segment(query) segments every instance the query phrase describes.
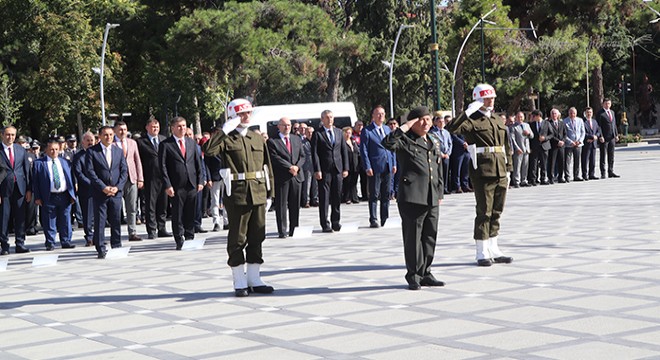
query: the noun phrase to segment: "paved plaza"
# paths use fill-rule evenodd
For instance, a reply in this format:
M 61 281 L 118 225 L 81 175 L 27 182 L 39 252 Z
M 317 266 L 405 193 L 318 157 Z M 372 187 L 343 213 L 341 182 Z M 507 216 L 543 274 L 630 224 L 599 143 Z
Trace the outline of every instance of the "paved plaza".
M 77 249 L 44 252 L 43 235 L 28 237 L 33 253 L 8 256 L 7 271 L 0 271 L 0 359 L 392 359 L 660 359 L 660 145 L 651 145 L 616 149 L 616 171 L 622 178 L 510 190 L 502 223 L 501 248 L 515 259 L 512 264 L 481 268 L 475 266 L 472 233 L 474 199 L 472 194 L 447 195 L 440 209 L 439 236 L 433 274 L 448 286 L 407 291 L 400 226 L 369 229 L 367 203 L 342 205 L 342 221 L 347 231 L 351 222 L 360 225 L 356 232 L 320 233 L 317 208 L 302 209 L 301 224 L 316 226 L 312 236 L 304 239 L 277 239 L 274 213 L 269 213 L 263 279 L 277 289 L 273 295 L 234 298 L 225 249 L 226 231 L 203 234 L 207 245 L 201 250 L 175 251 L 173 238 L 128 243 L 124 227 L 124 246 L 132 246 L 128 258 L 98 260 L 93 249 L 84 247 L 80 229 L 73 232 Z M 56 266 L 32 267 L 34 256 L 60 254 Z M 395 202 L 391 208 L 393 218 L 398 216 Z M 146 236 L 145 226 L 138 226 L 139 234 Z M 211 229 L 210 219 L 204 219 L 204 228 Z

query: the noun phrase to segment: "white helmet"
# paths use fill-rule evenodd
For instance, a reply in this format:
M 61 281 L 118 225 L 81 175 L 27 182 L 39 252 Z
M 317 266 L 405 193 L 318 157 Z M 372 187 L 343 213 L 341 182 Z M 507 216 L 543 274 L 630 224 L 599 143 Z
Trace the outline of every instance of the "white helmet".
M 239 98 L 233 100 L 228 104 L 227 108 L 228 114 L 228 118 L 234 118 L 238 116 L 238 114 L 245 112 L 249 112 L 253 110 L 252 104 L 246 99 Z
M 478 100 L 480 101 L 485 98 L 495 98 L 496 94 L 495 90 L 491 85 L 487 84 L 479 84 L 474 88 L 473 93 L 473 100 L 477 101 Z

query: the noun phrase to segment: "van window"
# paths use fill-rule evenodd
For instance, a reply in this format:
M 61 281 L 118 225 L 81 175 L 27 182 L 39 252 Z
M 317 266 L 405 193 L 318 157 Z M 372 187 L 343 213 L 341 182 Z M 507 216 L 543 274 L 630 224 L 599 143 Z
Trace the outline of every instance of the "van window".
M 307 118 L 303 119 L 291 119 L 291 123 L 305 123 L 309 126 L 317 130 L 322 126 L 320 118 Z M 334 117 L 334 127 L 341 129 L 347 126 L 352 126 L 351 119 L 348 115 L 344 117 Z M 277 126 L 280 121 L 268 121 L 267 124 L 267 131 L 269 138 L 276 137 L 278 136 L 279 130 Z

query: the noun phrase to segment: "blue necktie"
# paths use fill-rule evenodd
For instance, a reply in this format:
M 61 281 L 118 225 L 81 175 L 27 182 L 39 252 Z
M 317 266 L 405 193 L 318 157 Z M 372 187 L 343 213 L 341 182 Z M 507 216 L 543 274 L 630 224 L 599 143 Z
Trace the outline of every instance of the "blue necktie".
M 56 161 L 54 160 L 53 159 L 52 164 L 53 180 L 54 184 L 54 188 L 58 191 L 61 185 L 61 182 L 59 173 L 58 168 L 56 165 Z

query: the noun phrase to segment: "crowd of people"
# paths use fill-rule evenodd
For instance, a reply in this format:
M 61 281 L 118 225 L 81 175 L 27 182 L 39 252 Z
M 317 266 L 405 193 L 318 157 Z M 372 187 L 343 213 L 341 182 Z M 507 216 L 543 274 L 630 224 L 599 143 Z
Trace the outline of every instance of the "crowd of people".
M 238 98 L 229 105 L 230 121 L 211 132 L 195 136 L 184 118 L 177 117 L 170 121 L 170 137 L 160 134 L 160 122 L 152 117 L 146 122 L 144 134 L 130 134 L 124 121 L 82 135 L 79 147 L 76 136 L 50 138 L 42 155 L 40 142 L 17 135 L 17 128 L 8 125 L 2 131 L 3 158 L 0 162 L 0 227 L 1 255 L 9 255 L 9 235 L 13 230 L 16 254 L 30 252 L 24 237 L 43 231 L 46 251 L 55 250 L 58 236 L 62 249 L 76 248 L 72 238 L 72 225 L 83 229 L 86 246 L 94 246 L 100 259 L 106 257 L 105 227 L 110 226 L 110 247 L 121 247 L 121 223 L 127 224 L 128 241 L 141 241 L 136 225 L 145 224 L 148 238 L 173 237 L 177 251 L 202 231 L 202 217 L 213 218 L 213 231 L 229 230 L 227 250 L 237 296 L 246 296 L 251 292 L 271 293 L 274 289 L 261 281 L 258 268 L 263 262 L 261 244 L 265 237 L 265 216 L 272 198 L 279 238 L 294 236 L 301 208 L 317 207 L 322 233 L 341 231 L 341 205 L 367 201 L 370 228 L 383 227 L 389 216 L 390 201 L 396 198 L 403 224 L 404 248 L 409 288 L 443 285 L 429 273 L 437 229 L 432 231 L 429 224 L 437 224 L 437 207 L 443 195 L 474 192 L 477 203 L 475 227 L 478 266 L 512 262 L 497 247 L 499 220 L 507 189 L 618 177 L 614 170 L 614 146 L 618 138 L 615 116 L 608 98 L 596 116 L 588 106 L 580 119 L 572 106 L 563 120 L 560 110 L 552 108 L 546 120 L 538 109 L 530 112 L 528 122 L 524 112 L 496 117 L 493 112 L 494 88 L 484 84 L 475 87 L 474 103 L 456 119 L 429 113 L 427 108 L 415 108 L 405 117 L 387 120 L 385 109 L 379 105 L 371 110 L 371 121 L 365 126 L 362 121 L 340 129 L 335 127 L 333 112 L 323 111 L 318 128 L 283 117 L 278 124 L 278 136 L 269 139 L 265 132 L 250 129 L 251 103 Z M 596 177 L 596 149 L 600 149 L 600 177 Z M 417 162 L 424 149 L 429 151 L 422 164 Z M 168 215 L 171 219 L 171 233 L 165 228 Z M 428 160 L 431 169 L 420 171 Z

